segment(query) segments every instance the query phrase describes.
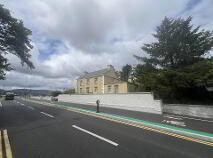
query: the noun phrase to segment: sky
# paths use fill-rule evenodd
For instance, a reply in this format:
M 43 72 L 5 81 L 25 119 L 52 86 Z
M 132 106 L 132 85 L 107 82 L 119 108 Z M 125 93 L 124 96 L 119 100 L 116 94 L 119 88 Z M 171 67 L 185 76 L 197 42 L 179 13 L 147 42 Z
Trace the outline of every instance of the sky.
M 9 9 L 14 17 L 23 20 L 25 27 L 32 29 L 32 43 L 34 47 L 31 51 L 32 57 L 31 59 L 35 66 L 35 69 L 31 70 L 25 66 L 23 67 L 17 57 L 12 55 L 7 56 L 12 65 L 15 70 L 6 73 L 6 80 L 0 81 L 0 88 L 9 89 L 22 88 L 59 90 L 75 88 L 76 79 L 82 72 L 86 71 L 90 72 L 104 68 L 110 64 L 114 66 L 116 70 L 120 70 L 124 64 L 128 64 L 135 65 L 139 62 L 132 56 L 135 55 L 146 56 L 146 53 L 140 49 L 145 43 L 149 43 L 155 40 L 152 36 L 156 28 L 161 22 L 165 16 L 175 18 L 193 16 L 193 26 L 201 26 L 202 29 L 212 30 L 213 26 L 213 0 L 130 0 L 38 0 L 0 0 L 0 4 Z

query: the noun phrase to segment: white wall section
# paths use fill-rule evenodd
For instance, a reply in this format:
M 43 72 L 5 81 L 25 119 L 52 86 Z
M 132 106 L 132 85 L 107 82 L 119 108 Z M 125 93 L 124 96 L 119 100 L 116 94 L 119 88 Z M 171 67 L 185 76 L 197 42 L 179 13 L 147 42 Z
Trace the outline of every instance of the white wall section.
M 101 94 L 93 95 L 95 94 L 89 95 L 75 95 L 77 94 L 71 95 L 65 95 L 67 94 L 59 95 L 58 97 L 59 101 L 69 102 L 76 103 L 87 104 L 96 106 L 96 100 L 99 99 L 100 101 L 100 106 L 116 108 L 120 109 L 124 109 L 128 110 L 145 112 L 161 114 L 162 113 L 161 106 L 161 101 L 159 100 L 155 100 L 154 101 L 153 96 L 151 93 L 147 92 L 148 93 L 138 93 L 118 94 Z

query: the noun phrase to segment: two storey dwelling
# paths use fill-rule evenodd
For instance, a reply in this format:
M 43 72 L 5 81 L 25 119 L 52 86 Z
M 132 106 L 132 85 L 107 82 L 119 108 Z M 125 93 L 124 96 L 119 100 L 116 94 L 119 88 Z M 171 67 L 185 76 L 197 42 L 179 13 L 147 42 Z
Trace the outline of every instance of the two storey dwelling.
M 135 89 L 134 85 L 131 84 L 122 80 L 118 79 L 118 75 L 112 65 L 108 65 L 107 68 L 100 70 L 88 73 L 89 72 L 86 72 L 81 76 L 77 79 L 76 92 L 76 93 L 81 94 L 97 94 L 116 93 L 125 93 L 130 92 L 135 90 Z

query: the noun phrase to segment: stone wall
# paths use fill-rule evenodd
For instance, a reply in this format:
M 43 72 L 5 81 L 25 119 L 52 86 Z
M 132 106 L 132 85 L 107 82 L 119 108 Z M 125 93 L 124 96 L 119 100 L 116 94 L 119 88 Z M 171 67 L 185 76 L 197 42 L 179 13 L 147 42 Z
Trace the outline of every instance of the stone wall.
M 167 104 L 163 105 L 163 113 L 175 114 L 191 116 L 195 117 L 208 118 L 213 119 L 213 106 L 196 105 L 192 105 L 176 104 Z
M 59 101 L 69 102 L 76 103 L 87 104 L 96 106 L 96 100 L 99 99 L 100 101 L 100 106 L 110 107 L 114 108 L 130 110 L 137 111 L 153 113 L 161 114 L 162 113 L 161 106 L 161 101 L 159 100 L 154 100 L 152 94 L 147 92 L 148 93 L 137 93 L 117 94 L 100 94 L 94 95 L 96 94 L 89 95 L 91 94 L 79 95 L 75 95 L 77 94 L 71 95 L 65 95 L 67 94 L 59 95 L 58 97 Z

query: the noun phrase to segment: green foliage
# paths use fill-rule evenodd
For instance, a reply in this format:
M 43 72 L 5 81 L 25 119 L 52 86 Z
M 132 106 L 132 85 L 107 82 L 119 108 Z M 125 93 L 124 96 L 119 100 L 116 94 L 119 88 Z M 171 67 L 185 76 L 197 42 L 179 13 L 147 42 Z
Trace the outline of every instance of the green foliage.
M 151 91 L 153 88 L 155 84 L 155 79 L 154 79 L 156 74 L 154 73 L 158 70 L 156 69 L 151 65 L 149 64 L 143 64 L 145 65 L 139 64 L 135 67 L 133 74 L 136 79 L 136 83 L 138 84 L 138 91 Z
M 120 72 L 120 76 L 121 80 L 125 81 L 129 81 L 128 80 L 132 72 L 132 66 L 128 64 L 126 64 L 126 65 L 122 67 L 122 71 Z
M 140 86 L 142 91 L 152 91 L 154 92 L 161 98 L 166 102 L 178 102 L 187 103 L 185 102 L 189 100 L 200 101 L 208 101 L 213 99 L 213 96 L 207 91 L 206 87 L 207 87 L 213 83 L 213 60 L 206 59 L 206 60 L 184 67 L 177 69 L 168 69 L 170 70 L 164 69 L 165 70 L 159 69 L 155 69 L 154 71 L 144 72 L 146 71 L 142 69 L 144 65 L 138 65 L 136 70 L 139 71 L 139 70 L 143 72 L 144 73 L 139 73 L 137 77 L 137 82 Z
M 3 9 L 3 5 L 0 5 L 0 79 L 4 79 L 5 77 L 5 71 L 9 71 L 12 70 L 12 69 L 9 62 L 8 64 L 8 60 L 5 57 L 6 54 L 10 53 L 17 56 L 17 57 L 21 59 L 21 61 L 22 65 L 26 64 L 29 68 L 34 68 L 34 66 L 30 59 L 31 56 L 29 52 L 34 47 L 31 45 L 31 41 L 29 38 L 30 34 L 31 36 L 31 31 L 25 27 L 22 21 L 14 18 L 11 15 L 9 10 L 4 8 Z
M 161 68 L 176 68 L 185 66 L 193 64 L 204 59 L 204 56 L 207 55 L 213 46 L 213 32 L 211 31 L 200 30 L 200 27 L 193 28 L 193 26 L 191 23 L 192 18 L 188 17 L 186 20 L 181 18 L 177 19 L 172 19 L 165 17 L 160 26 L 157 27 L 156 32 L 153 36 L 155 37 L 157 41 L 150 44 L 144 44 L 142 50 L 146 52 L 150 57 L 137 57 L 138 59 L 144 61 L 142 62 L 148 63 Z
M 203 102 L 209 102 L 213 103 L 213 97 L 212 93 L 207 91 L 207 87 L 213 86 L 213 58 L 206 58 L 213 46 L 213 31 L 205 31 L 203 30 L 199 31 L 200 27 L 192 28 L 194 27 L 190 24 L 192 19 L 191 16 L 185 20 L 180 18 L 175 20 L 173 19 L 165 18 L 157 29 L 154 35 L 157 41 L 150 44 L 145 44 L 141 49 L 148 53 L 148 57 L 140 57 L 136 56 L 136 58 L 145 64 L 138 64 L 135 68 L 134 75 L 137 83 L 142 91 L 153 91 L 158 97 L 162 98 L 164 102 L 175 103 L 173 102 L 181 103 L 196 102 L 194 103 Z

